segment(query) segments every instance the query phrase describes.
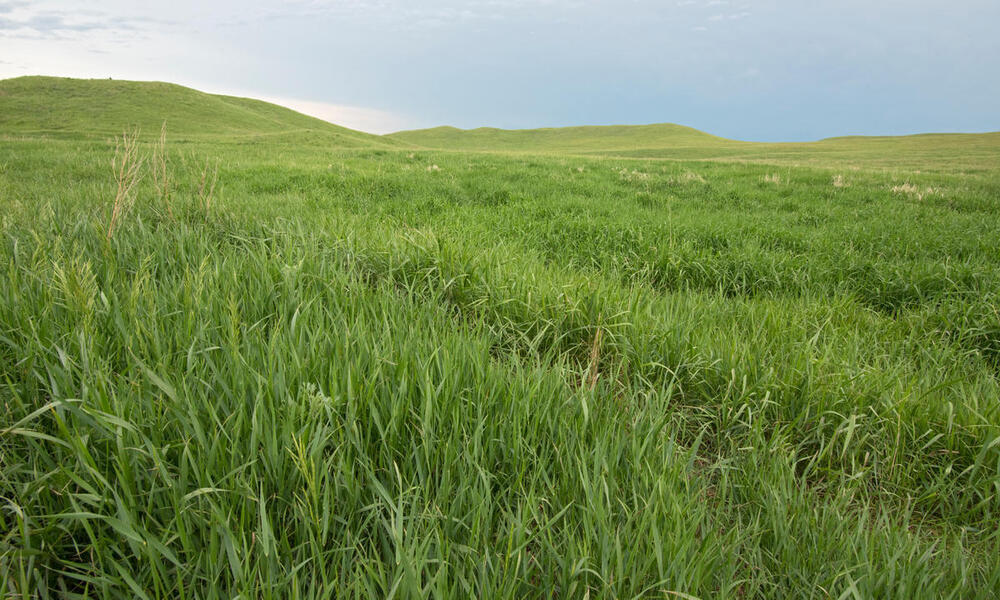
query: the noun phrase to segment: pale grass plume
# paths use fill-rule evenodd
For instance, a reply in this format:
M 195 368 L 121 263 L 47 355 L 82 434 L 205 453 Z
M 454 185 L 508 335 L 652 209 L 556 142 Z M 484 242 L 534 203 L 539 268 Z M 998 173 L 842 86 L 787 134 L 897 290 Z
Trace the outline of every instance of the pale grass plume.
M 107 231 L 107 239 L 111 238 L 125 216 L 133 207 L 135 200 L 135 189 L 142 177 L 142 166 L 145 158 L 139 154 L 138 143 L 139 129 L 130 132 L 126 130 L 120 138 L 116 138 L 115 152 L 112 161 L 112 170 L 116 188 Z
M 206 163 L 202 171 L 200 179 L 198 197 L 199 195 L 199 202 L 206 214 L 210 211 L 218 177 L 218 160 L 212 168 L 210 161 L 206 160 Z
M 782 179 L 780 175 L 775 173 L 776 174 L 768 174 L 762 177 L 762 182 L 775 184 L 777 185 L 782 183 Z
M 831 183 L 833 187 L 840 188 L 850 187 L 850 185 L 842 174 L 837 174 L 832 177 Z
M 686 171 L 675 178 L 671 178 L 671 182 L 676 183 L 706 183 L 706 179 L 700 175 L 692 171 Z
M 59 291 L 61 298 L 57 303 L 68 309 L 83 315 L 89 315 L 95 309 L 98 292 L 96 277 L 89 262 L 78 257 L 74 257 L 58 262 L 53 262 L 53 274 L 55 282 L 55 288 Z
M 649 174 L 647 173 L 635 170 L 630 170 L 626 168 L 619 169 L 619 174 L 622 179 L 627 181 L 646 180 L 649 178 Z
M 907 182 L 900 185 L 896 185 L 890 188 L 891 191 L 896 194 L 903 194 L 915 197 L 920 200 L 927 196 L 937 194 L 939 190 L 931 187 L 921 188 L 913 184 Z

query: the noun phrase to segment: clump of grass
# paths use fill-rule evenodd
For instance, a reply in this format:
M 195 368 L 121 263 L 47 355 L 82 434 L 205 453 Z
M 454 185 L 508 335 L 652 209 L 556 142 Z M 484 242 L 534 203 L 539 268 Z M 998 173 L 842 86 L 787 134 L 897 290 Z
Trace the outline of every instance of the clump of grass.
M 686 170 L 680 175 L 671 178 L 671 182 L 682 183 L 706 183 L 706 179 L 702 175 L 690 170 Z
M 920 188 L 920 187 L 907 182 L 902 184 L 891 186 L 890 191 L 896 194 L 902 194 L 915 197 L 920 200 L 927 196 L 936 194 L 937 190 L 931 187 Z
M 626 168 L 619 169 L 619 175 L 623 181 L 644 181 L 649 179 L 649 174 L 634 169 L 630 170 Z
M 110 218 L 107 228 L 108 240 L 120 228 L 126 216 L 133 210 L 140 189 L 139 185 L 145 174 L 147 165 L 151 176 L 153 192 L 156 196 L 158 205 L 163 207 L 168 219 L 175 219 L 175 177 L 168 156 L 166 122 L 163 121 L 159 137 L 153 143 L 149 159 L 140 153 L 139 130 L 126 131 L 120 138 L 116 138 L 116 147 L 112 162 L 116 193 L 112 203 Z M 219 159 L 206 158 L 200 170 L 197 182 L 193 188 L 194 201 L 198 209 L 206 218 L 211 212 L 216 195 L 219 173 Z

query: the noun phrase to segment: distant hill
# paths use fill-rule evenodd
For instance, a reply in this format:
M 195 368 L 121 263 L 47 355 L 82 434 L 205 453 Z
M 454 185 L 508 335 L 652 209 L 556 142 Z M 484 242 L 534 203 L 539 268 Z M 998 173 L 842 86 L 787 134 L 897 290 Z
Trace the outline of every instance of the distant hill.
M 691 128 L 673 124 L 654 124 L 629 126 L 594 126 L 514 130 L 482 128 L 468 130 L 446 127 L 400 132 L 386 136 L 418 147 L 443 150 L 572 154 L 632 158 L 739 160 L 780 164 L 814 164 L 832 167 L 853 166 L 888 168 L 914 168 L 918 165 L 931 168 L 962 168 L 968 172 L 1000 170 L 1000 132 L 976 134 L 923 134 L 907 136 L 855 136 L 831 138 L 814 142 L 792 143 L 767 143 L 738 141 L 719 137 Z
M 333 148 L 414 148 L 468 152 L 503 152 L 599 156 L 648 159 L 725 160 L 764 162 L 780 165 L 809 164 L 831 168 L 854 167 L 898 169 L 961 170 L 967 173 L 1000 171 L 1000 132 L 976 134 L 928 134 L 894 137 L 841 137 L 805 143 L 764 143 L 730 140 L 677 124 L 595 126 L 510 130 L 487 128 L 465 130 L 449 127 L 398 132 L 385 137 L 352 130 L 264 101 L 206 93 L 170 83 L 77 79 L 35 76 L 0 80 L 0 135 L 80 138 L 112 135 L 130 127 L 139 127 L 145 136 L 156 136 L 165 120 L 171 140 L 240 141 L 321 145 Z
M 662 124 L 627 126 L 589 126 L 512 130 L 485 128 L 466 130 L 449 127 L 443 127 L 394 133 L 388 137 L 425 147 L 455 150 L 523 151 L 570 153 L 586 153 L 651 149 L 667 147 L 694 148 L 713 148 L 739 146 L 746 143 L 720 138 L 689 127 L 666 123 Z
M 104 135 L 119 133 L 126 127 L 139 127 L 144 133 L 157 134 L 165 120 L 171 138 L 195 137 L 202 139 L 210 137 L 303 135 L 343 147 L 395 145 L 399 143 L 378 136 L 348 129 L 277 105 L 258 100 L 210 94 L 170 83 L 64 78 L 32 76 L 0 80 L 0 134 L 44 134 L 57 136 Z

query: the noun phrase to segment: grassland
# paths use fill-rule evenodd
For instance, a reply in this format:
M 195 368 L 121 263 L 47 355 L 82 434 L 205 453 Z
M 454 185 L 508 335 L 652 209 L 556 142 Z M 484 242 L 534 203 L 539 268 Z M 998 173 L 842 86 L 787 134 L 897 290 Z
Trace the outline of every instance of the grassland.
M 112 132 L 130 123 L 143 123 L 142 154 L 152 154 L 164 106 L 148 98 L 93 116 L 80 115 L 38 80 L 32 103 L 0 93 L 0 387 L 0 588 L 13 597 L 167 598 L 458 597 L 509 598 L 990 598 L 1000 589 L 1000 187 L 994 135 L 949 138 L 951 146 L 900 140 L 834 140 L 790 158 L 767 146 L 732 159 L 693 151 L 683 160 L 586 154 L 549 148 L 430 150 L 415 138 L 389 139 L 292 123 L 284 127 L 213 113 L 173 138 L 168 120 L 169 197 L 159 192 L 147 165 L 131 211 L 110 237 Z M 201 182 L 206 164 L 219 164 L 219 184 L 208 206 Z M 31 105 L 66 115 L 48 123 Z M 850 156 L 824 159 L 826 145 Z
M 1000 168 L 1000 132 L 977 134 L 928 134 L 898 137 L 843 137 L 805 143 L 757 143 L 724 139 L 687 127 L 670 124 L 654 124 L 638 126 L 597 126 L 518 130 L 483 128 L 468 130 L 447 127 L 394 133 L 387 138 L 427 148 L 487 152 L 606 156 L 649 159 L 716 160 L 797 166 L 900 169 L 917 172 L 930 170 L 945 173 L 989 173 L 995 176 Z

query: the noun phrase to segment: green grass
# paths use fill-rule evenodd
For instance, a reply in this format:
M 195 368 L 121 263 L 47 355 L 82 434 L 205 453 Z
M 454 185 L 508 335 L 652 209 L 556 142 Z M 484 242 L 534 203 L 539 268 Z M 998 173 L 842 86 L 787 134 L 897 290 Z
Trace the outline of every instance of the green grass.
M 140 184 L 135 208 L 110 239 L 106 236 L 112 190 L 109 142 L 101 136 L 16 133 L 0 140 L 0 588 L 12 597 L 167 598 L 457 597 L 728 598 L 989 598 L 1000 588 L 1000 216 L 1000 181 L 993 164 L 969 173 L 960 153 L 914 170 L 863 161 L 857 169 L 743 161 L 638 159 L 621 157 L 342 147 L 294 131 L 258 138 L 195 134 L 168 148 L 173 187 L 171 216 L 148 178 Z M 219 160 L 219 186 L 210 211 L 197 201 L 201 168 Z M 839 140 L 843 152 L 869 153 L 871 141 Z

